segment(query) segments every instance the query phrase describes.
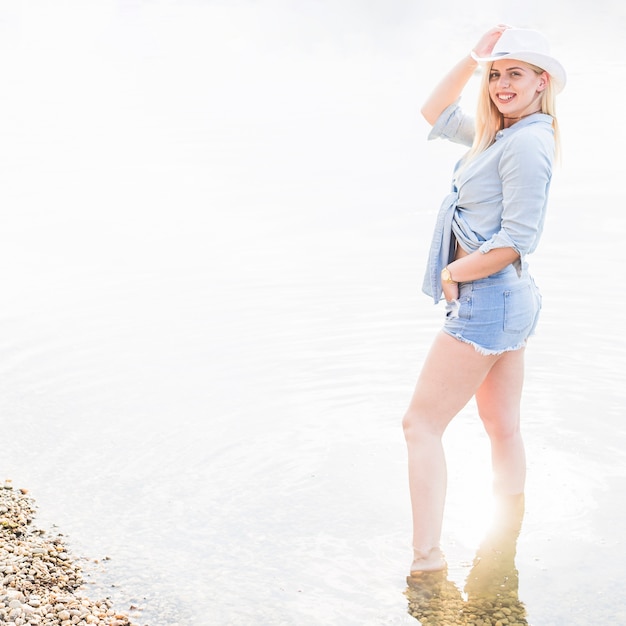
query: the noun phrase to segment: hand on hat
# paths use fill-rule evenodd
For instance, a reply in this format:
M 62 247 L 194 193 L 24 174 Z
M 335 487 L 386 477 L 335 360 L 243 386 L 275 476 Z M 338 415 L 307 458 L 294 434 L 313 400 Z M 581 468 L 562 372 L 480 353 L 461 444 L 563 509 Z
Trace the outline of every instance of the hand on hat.
M 473 54 L 472 56 L 476 55 L 478 57 L 486 57 L 490 56 L 495 45 L 500 38 L 503 32 L 511 26 L 499 24 L 488 31 L 483 35 L 477 44 L 472 50 Z

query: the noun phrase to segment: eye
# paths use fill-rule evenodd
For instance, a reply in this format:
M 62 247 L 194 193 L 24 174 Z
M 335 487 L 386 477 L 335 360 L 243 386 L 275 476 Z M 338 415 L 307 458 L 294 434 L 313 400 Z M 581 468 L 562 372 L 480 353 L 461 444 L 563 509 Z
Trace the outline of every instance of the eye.
M 499 73 L 497 72 L 490 72 L 489 77 L 490 80 L 496 79 L 499 77 Z

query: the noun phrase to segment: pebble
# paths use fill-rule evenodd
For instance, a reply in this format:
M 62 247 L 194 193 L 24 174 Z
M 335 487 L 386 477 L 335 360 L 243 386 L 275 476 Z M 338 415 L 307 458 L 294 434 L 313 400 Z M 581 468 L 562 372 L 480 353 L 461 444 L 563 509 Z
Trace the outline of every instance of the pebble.
M 482 549 L 481 557 L 476 559 L 464 588 L 465 598 L 455 583 L 447 579 L 447 572 L 424 572 L 414 577 L 407 577 L 408 586 L 405 592 L 408 602 L 408 612 L 424 626 L 528 626 L 525 606 L 518 599 L 518 575 L 514 563 L 514 543 L 511 539 L 502 543 Z
M 0 485 L 0 624 L 11 626 L 137 626 L 126 613 L 115 610 L 110 599 L 91 600 L 83 591 L 83 580 L 80 567 L 75 563 L 61 537 L 51 536 L 34 526 L 35 505 L 25 489 L 14 489 L 10 480 Z

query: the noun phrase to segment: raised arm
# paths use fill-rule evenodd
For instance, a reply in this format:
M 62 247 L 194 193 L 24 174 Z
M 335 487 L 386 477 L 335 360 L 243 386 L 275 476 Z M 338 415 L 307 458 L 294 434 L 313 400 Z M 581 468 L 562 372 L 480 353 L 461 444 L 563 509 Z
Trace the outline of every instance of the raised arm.
M 436 121 L 445 108 L 456 101 L 476 69 L 477 63 L 469 53 L 452 68 L 435 88 L 421 108 L 421 113 L 429 124 L 434 125 Z M 479 57 L 489 56 L 495 44 L 508 26 L 498 25 L 484 34 L 472 51 Z

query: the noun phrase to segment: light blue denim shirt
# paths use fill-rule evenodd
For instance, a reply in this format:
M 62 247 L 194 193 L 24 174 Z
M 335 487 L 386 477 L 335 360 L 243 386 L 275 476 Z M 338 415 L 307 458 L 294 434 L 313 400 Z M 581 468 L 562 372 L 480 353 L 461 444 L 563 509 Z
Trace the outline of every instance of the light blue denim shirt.
M 473 159 L 468 165 L 456 166 L 451 191 L 440 207 L 431 245 L 423 289 L 437 303 L 442 297 L 440 278 L 441 270 L 454 259 L 455 242 L 469 253 L 479 250 L 484 254 L 495 248 L 511 247 L 517 251 L 519 259 L 513 264 L 520 275 L 525 255 L 535 251 L 543 229 L 555 149 L 551 115 L 535 113 L 498 132 L 492 145 Z M 474 124 L 472 118 L 463 113 L 458 104 L 454 103 L 443 111 L 430 132 L 428 139 L 440 137 L 471 147 L 474 137 Z

